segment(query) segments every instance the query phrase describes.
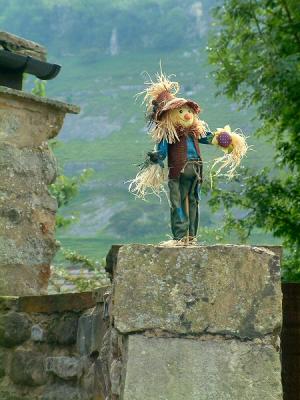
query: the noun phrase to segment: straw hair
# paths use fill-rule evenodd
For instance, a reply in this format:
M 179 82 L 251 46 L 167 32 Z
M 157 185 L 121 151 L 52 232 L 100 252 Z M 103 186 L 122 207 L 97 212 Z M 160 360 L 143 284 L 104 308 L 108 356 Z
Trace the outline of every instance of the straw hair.
M 178 122 L 172 118 L 171 110 L 167 111 L 162 115 L 161 120 L 157 121 L 156 125 L 149 131 L 149 133 L 154 141 L 157 143 L 164 139 L 170 144 L 180 140 L 178 133 Z M 206 136 L 206 122 L 202 121 L 194 114 L 194 123 L 191 129 L 197 139 Z
M 143 95 L 144 96 L 142 104 L 146 104 L 147 110 L 149 112 L 151 112 L 153 105 L 153 100 L 157 100 L 164 92 L 168 92 L 171 96 L 175 96 L 180 90 L 180 86 L 178 82 L 172 81 L 170 79 L 171 76 L 167 76 L 161 71 L 155 74 L 156 82 L 154 82 L 148 74 L 149 81 L 146 81 L 145 84 L 147 86 L 145 90 L 137 94 L 137 96 Z
M 177 134 L 175 125 L 171 118 L 170 112 L 165 112 L 162 117 L 161 120 L 157 121 L 156 125 L 149 131 L 149 133 L 154 141 L 157 143 L 164 139 L 169 143 L 173 143 L 180 140 L 179 139 L 178 134 Z

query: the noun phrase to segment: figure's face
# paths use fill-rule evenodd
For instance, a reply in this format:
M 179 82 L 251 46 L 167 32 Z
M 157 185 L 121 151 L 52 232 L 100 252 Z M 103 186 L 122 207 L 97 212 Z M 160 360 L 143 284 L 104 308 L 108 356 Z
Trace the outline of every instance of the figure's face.
M 193 125 L 195 117 L 195 115 L 193 111 L 190 107 L 186 106 L 180 108 L 169 111 L 171 120 L 174 124 L 175 125 L 180 125 L 187 128 Z

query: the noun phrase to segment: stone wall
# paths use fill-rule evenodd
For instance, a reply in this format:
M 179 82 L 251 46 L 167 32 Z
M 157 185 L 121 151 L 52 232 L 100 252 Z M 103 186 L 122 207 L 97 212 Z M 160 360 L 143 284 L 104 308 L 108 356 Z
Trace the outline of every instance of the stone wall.
M 66 113 L 78 113 L 80 108 L 52 100 L 42 98 L 0 86 L 0 242 L 0 295 L 25 295 L 45 293 L 47 286 L 50 270 L 50 263 L 57 249 L 54 233 L 56 205 L 56 200 L 49 194 L 48 187 L 56 178 L 57 168 L 55 159 L 46 141 L 57 135 L 61 127 Z
M 108 268 L 113 278 L 113 290 L 110 314 L 115 346 L 110 349 L 110 357 L 106 357 L 110 371 L 110 398 L 114 400 L 216 400 L 282 400 L 280 353 L 279 338 L 282 318 L 281 303 L 282 298 L 278 255 L 266 248 L 230 245 L 175 247 L 167 247 L 147 245 L 126 245 L 114 247 L 108 256 Z
M 104 319 L 103 296 L 107 288 L 103 288 L 91 293 L 81 293 L 40 296 L 16 297 L 0 297 L 0 400 L 105 400 L 102 395 L 105 391 L 105 380 L 103 376 L 99 357 L 103 340 L 108 324 Z

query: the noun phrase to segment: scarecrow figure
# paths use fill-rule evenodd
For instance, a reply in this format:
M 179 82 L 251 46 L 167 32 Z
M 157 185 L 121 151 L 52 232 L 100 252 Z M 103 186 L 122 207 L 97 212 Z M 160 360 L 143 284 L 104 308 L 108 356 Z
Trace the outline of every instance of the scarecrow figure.
M 157 82 L 150 81 L 144 93 L 144 101 L 147 106 L 147 118 L 149 122 L 149 132 L 155 143 L 155 150 L 147 153 L 147 158 L 136 177 L 130 182 L 129 190 L 139 197 L 143 198 L 150 193 L 158 194 L 164 190 L 165 172 L 163 161 L 167 158 L 168 164 L 168 180 L 170 207 L 171 227 L 173 238 L 176 241 L 188 243 L 196 239 L 199 219 L 199 188 L 203 180 L 203 162 L 199 144 L 213 144 L 221 148 L 225 152 L 224 156 L 215 160 L 213 167 L 219 164 L 218 174 L 226 167 L 230 167 L 227 173 L 229 177 L 233 176 L 234 171 L 247 151 L 247 145 L 243 136 L 231 130 L 228 125 L 214 133 L 210 132 L 206 123 L 199 119 L 200 107 L 195 101 L 175 96 L 179 90 L 179 84 L 168 79 L 164 74 L 160 73 L 157 77 Z

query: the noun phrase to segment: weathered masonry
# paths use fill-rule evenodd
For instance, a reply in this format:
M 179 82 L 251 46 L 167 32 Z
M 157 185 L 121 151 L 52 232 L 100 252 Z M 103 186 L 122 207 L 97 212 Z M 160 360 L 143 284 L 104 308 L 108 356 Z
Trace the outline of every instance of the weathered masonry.
M 0 400 L 86 400 L 103 399 L 100 395 L 105 384 L 99 357 L 99 352 L 102 346 L 103 337 L 108 328 L 108 324 L 103 319 L 103 300 L 105 289 L 100 289 L 93 292 L 19 297 L 0 297 Z
M 281 287 L 279 269 L 279 256 L 269 249 L 256 247 L 227 245 L 184 247 L 167 247 L 148 245 L 124 245 L 110 254 L 113 285 L 111 312 L 111 320 L 119 338 L 111 366 L 119 372 L 119 385 L 111 385 L 111 394 L 122 400 L 185 400 L 213 399 L 226 400 L 279 400 L 283 398 L 281 380 L 280 350 L 281 310 Z
M 56 242 L 54 236 L 55 214 L 57 206 L 56 201 L 49 193 L 48 185 L 55 181 L 57 170 L 56 160 L 46 141 L 55 137 L 61 128 L 66 113 L 79 113 L 79 107 L 25 93 L 13 87 L 22 88 L 22 73 L 31 64 L 29 71 L 45 78 L 55 76 L 55 71 L 51 74 L 51 65 L 42 60 L 46 57 L 45 49 L 36 44 L 0 31 L 0 80 L 2 84 L 6 83 L 12 87 L 0 86 L 0 247 L 0 294 L 5 295 L 20 295 L 46 293 L 50 269 L 50 263 L 57 249 Z
M 299 327 L 300 293 L 298 284 L 283 285 L 282 371 L 283 395 L 281 386 L 279 340 L 281 321 L 281 296 L 277 250 L 244 246 L 203 246 L 191 248 L 169 248 L 147 245 L 113 246 L 107 258 L 107 267 L 113 278 L 112 293 L 105 287 L 94 292 L 22 297 L 0 297 L 0 398 L 4 400 L 56 400 L 75 399 L 94 400 L 159 399 L 163 400 L 262 399 L 299 400 Z

